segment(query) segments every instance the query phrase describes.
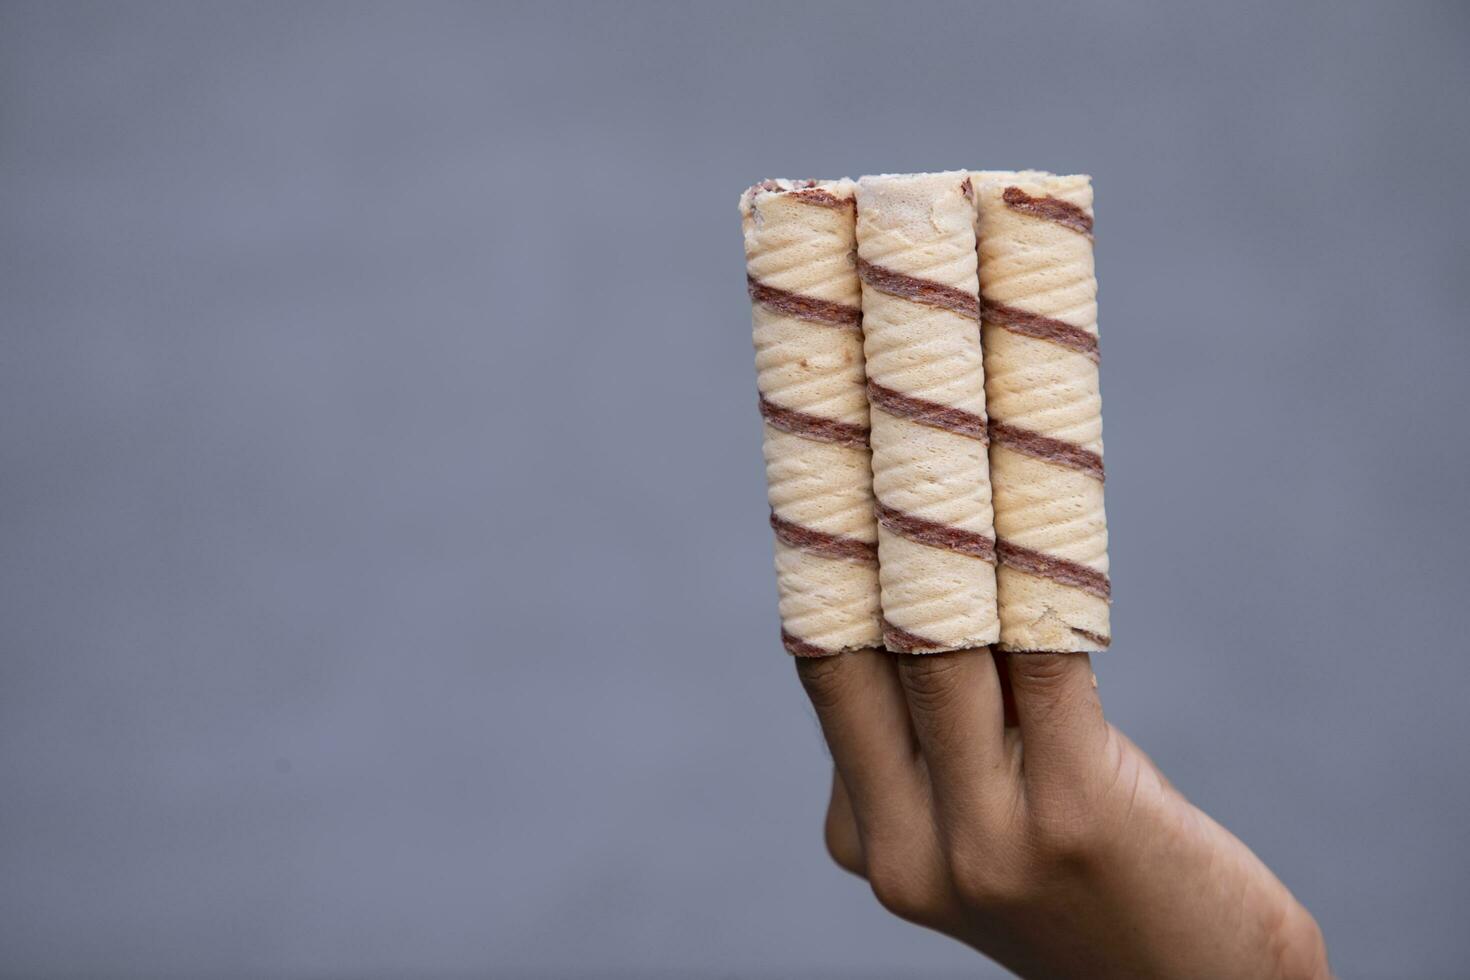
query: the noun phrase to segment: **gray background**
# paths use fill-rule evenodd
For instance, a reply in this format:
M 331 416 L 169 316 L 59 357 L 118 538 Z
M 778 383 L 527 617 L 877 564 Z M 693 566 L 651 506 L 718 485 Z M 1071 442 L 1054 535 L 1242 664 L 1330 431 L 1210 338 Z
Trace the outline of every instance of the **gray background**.
M 825 858 L 818 838 L 829 765 L 777 632 L 736 195 L 758 178 L 986 166 L 1084 170 L 1096 176 L 1116 637 L 1099 666 L 1108 711 L 1193 799 L 1254 846 L 1320 918 L 1345 976 L 1450 976 L 1470 961 L 1465 614 L 1470 343 L 1466 189 L 1470 19 L 1465 5 L 1164 5 L 528 6 L 6 5 L 0 25 L 0 973 L 289 976 L 441 974 L 908 975 L 995 971 L 967 949 L 894 921 Z

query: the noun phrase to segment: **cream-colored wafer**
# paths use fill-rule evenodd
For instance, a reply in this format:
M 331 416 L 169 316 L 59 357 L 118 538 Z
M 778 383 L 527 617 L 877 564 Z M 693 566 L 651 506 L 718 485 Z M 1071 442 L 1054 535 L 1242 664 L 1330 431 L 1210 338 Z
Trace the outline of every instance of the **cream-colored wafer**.
M 858 249 L 872 434 L 874 492 L 878 502 L 880 571 L 885 644 L 889 650 L 918 653 L 983 646 L 998 639 L 994 537 L 986 444 L 984 371 L 980 344 L 974 220 L 968 177 L 963 171 L 937 174 L 864 177 L 858 183 Z
M 745 191 L 740 200 L 750 295 L 772 527 L 776 534 L 775 555 L 783 644 L 795 656 L 819 656 L 881 645 L 877 549 L 868 443 L 869 412 L 866 398 L 859 284 L 855 267 L 854 183 L 848 180 L 819 182 L 766 181 Z
M 1073 652 L 1105 649 L 1110 641 L 1107 533 L 1103 499 L 1103 452 L 1098 371 L 1098 336 L 1092 229 L 1092 188 L 1088 176 L 1060 176 L 1030 172 L 973 172 L 978 222 L 979 272 L 984 323 L 983 339 L 990 426 L 990 472 L 993 485 L 999 571 L 1000 647 L 1007 650 Z

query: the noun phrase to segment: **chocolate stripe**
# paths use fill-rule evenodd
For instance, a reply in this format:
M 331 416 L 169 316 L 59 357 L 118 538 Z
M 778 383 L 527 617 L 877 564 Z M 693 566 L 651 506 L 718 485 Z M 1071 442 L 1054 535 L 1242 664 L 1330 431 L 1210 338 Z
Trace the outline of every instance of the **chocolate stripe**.
M 978 296 L 944 284 L 921 278 L 911 276 L 873 264 L 859 257 L 857 261 L 857 271 L 862 281 L 876 290 L 921 304 L 948 310 L 971 319 L 979 319 L 979 301 Z
M 810 180 L 790 182 L 791 187 L 783 187 L 779 181 L 767 180 L 756 185 L 751 189 L 780 194 L 787 194 L 798 201 L 816 206 L 834 208 L 855 207 L 855 197 L 841 197 L 824 188 L 817 186 L 817 182 Z
M 783 628 L 781 632 L 782 643 L 787 652 L 797 657 L 822 657 L 836 655 L 839 651 L 830 650 L 810 643 L 794 636 Z
M 791 196 L 804 203 L 822 207 L 834 208 L 855 207 L 855 199 L 851 197 L 840 197 L 825 189 L 814 187 L 793 191 Z
M 867 382 L 869 402 L 889 415 L 977 439 L 983 444 L 988 444 L 987 423 L 983 416 L 939 403 L 906 395 L 871 380 Z
M 994 540 L 987 535 L 969 531 L 910 515 L 889 507 L 880 501 L 875 503 L 875 513 L 879 524 L 891 532 L 921 544 L 975 557 L 992 563 L 996 560 Z
M 947 645 L 897 627 L 885 618 L 881 620 L 881 625 L 885 647 L 890 651 L 901 653 L 913 653 L 925 650 L 935 650 L 943 648 Z
M 991 420 L 990 433 L 997 443 L 1012 448 L 1021 453 L 1084 472 L 1101 481 L 1105 479 L 1103 458 L 1096 453 L 1070 442 L 1053 438 L 1002 422 Z
M 877 548 L 875 544 L 820 531 L 780 518 L 772 509 L 770 517 L 770 523 L 778 539 L 786 545 L 823 557 L 873 563 L 877 561 Z
M 1002 539 L 997 541 L 996 548 L 1001 565 L 1023 572 L 1045 578 L 1063 585 L 1078 588 L 1105 600 L 1110 600 L 1110 581 L 1106 575 L 1084 565 L 1010 543 Z
M 1003 201 L 1011 210 L 1058 223 L 1089 238 L 1093 238 L 1093 218 L 1082 208 L 1072 203 L 1050 196 L 1032 197 L 1019 188 L 1014 186 L 1003 189 Z
M 818 181 L 809 179 L 801 180 L 789 180 L 785 182 L 790 186 L 783 186 L 781 181 L 773 179 L 766 179 L 755 185 L 751 190 L 760 190 L 775 193 L 785 193 L 795 190 L 815 188 Z
M 1107 648 L 1110 644 L 1111 640 L 1110 636 L 1106 636 L 1090 631 L 1076 627 L 1068 627 L 1074 632 L 1102 648 Z
M 864 426 L 831 419 L 777 406 L 761 395 L 759 399 L 759 410 L 765 421 L 773 427 L 789 433 L 815 440 L 856 448 L 868 448 L 868 429 Z
M 861 323 L 861 309 L 852 306 L 805 296 L 777 288 L 761 282 L 748 274 L 748 289 L 751 300 L 783 314 L 808 321 L 844 327 L 858 327 Z
M 1051 342 L 1085 354 L 1095 361 L 1099 360 L 1098 338 L 1087 331 L 1062 321 L 1032 313 L 982 298 L 984 321 L 1004 328 L 1017 334 Z

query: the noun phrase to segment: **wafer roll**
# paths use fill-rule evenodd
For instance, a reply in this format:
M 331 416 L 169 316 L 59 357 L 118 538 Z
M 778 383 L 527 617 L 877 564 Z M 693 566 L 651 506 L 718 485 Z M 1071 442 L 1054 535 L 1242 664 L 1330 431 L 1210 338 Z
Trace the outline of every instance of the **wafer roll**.
M 976 172 L 975 181 L 987 399 L 990 412 L 990 472 L 993 485 L 999 571 L 1000 648 L 1012 651 L 1080 652 L 1105 649 L 1110 642 L 1107 534 L 1103 497 L 1104 469 L 1098 370 L 1098 334 L 1093 249 L 1093 195 L 1089 177 L 1025 173 Z
M 859 285 L 855 265 L 854 182 L 766 181 L 747 190 L 740 199 L 753 327 L 760 409 L 764 422 L 764 446 L 784 647 L 795 656 L 820 656 L 881 645 L 877 549 L 868 443 L 869 412 L 866 398 Z
M 979 315 L 973 211 L 967 174 L 953 173 L 864 177 L 858 182 L 858 266 L 862 284 L 863 332 L 872 420 L 873 476 L 877 508 L 884 639 L 887 649 L 912 654 L 987 645 L 998 639 L 994 537 L 987 455 L 984 372 L 978 327 Z

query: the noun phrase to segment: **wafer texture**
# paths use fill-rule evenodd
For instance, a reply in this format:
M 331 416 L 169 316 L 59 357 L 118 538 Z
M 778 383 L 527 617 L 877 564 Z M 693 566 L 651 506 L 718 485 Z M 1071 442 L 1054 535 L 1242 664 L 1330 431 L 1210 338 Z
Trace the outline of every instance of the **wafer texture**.
M 1093 195 L 1089 176 L 993 172 L 972 172 L 976 206 L 986 388 L 990 412 L 990 464 L 997 536 L 1000 648 L 1013 651 L 1081 652 L 1105 649 L 1110 641 L 1107 533 L 1103 496 L 1104 470 L 1098 367 L 1098 332 L 1093 247 Z
M 956 173 L 863 177 L 857 187 L 858 268 L 862 284 L 863 333 L 871 411 L 874 492 L 877 500 L 881 590 L 885 646 L 897 652 L 924 653 L 987 645 L 998 639 L 994 537 L 986 444 L 984 368 L 980 346 L 974 217 L 968 174 Z
M 868 444 L 869 414 L 866 399 L 859 284 L 855 266 L 854 184 L 850 181 L 772 181 L 749 188 L 740 199 L 749 292 L 751 296 L 759 405 L 764 421 L 764 446 L 783 643 L 796 656 L 822 656 L 881 645 L 877 545 Z

